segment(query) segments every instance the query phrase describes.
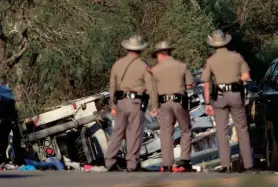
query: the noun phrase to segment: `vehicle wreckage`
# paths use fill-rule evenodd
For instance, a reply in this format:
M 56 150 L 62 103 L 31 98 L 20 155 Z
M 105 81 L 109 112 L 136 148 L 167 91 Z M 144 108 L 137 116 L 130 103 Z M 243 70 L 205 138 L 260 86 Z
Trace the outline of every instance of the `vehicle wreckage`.
M 80 165 L 88 164 L 100 166 L 104 164 L 104 154 L 107 149 L 114 124 L 114 119 L 109 112 L 109 92 L 104 92 L 94 95 L 67 102 L 68 103 L 49 109 L 44 113 L 25 120 L 20 129 L 22 136 L 22 145 L 25 149 L 28 155 L 32 155 L 32 159 L 39 161 L 44 161 L 50 157 L 55 157 L 59 160 L 64 162 L 69 169 L 80 169 Z M 198 79 L 199 71 L 195 75 L 197 86 L 193 89 L 187 91 L 189 99 L 189 107 L 192 126 L 192 161 L 193 167 L 199 171 L 209 168 L 213 168 L 220 165 L 219 158 L 214 117 L 206 116 L 205 111 L 203 92 L 203 85 Z M 155 170 L 159 168 L 161 163 L 161 151 L 159 127 L 159 122 L 157 118 L 152 118 L 150 114 L 150 109 L 148 108 L 145 114 L 145 127 L 143 141 L 140 154 L 140 161 L 141 167 L 147 170 Z M 236 133 L 231 116 L 229 122 L 229 138 L 232 156 L 232 160 L 238 160 L 239 150 Z M 176 122 L 173 138 L 175 160 L 179 160 L 180 150 L 179 139 L 180 141 L 180 128 Z M 120 160 L 124 160 L 125 146 L 124 140 L 118 155 Z M 75 166 L 68 164 L 75 163 Z

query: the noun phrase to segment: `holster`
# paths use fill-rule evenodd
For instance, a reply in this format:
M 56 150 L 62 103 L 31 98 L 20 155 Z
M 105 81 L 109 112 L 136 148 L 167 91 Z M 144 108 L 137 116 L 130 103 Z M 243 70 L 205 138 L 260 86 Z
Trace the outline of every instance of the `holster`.
M 124 91 L 118 90 L 117 90 L 114 95 L 114 102 L 117 106 L 118 100 L 120 100 L 125 98 L 134 99 L 140 99 L 141 101 L 141 109 L 144 113 L 146 111 L 148 106 L 149 100 L 149 95 L 145 93 L 141 94 L 139 94 L 136 92 L 131 92 L 125 93 Z
M 186 91 L 182 97 L 181 102 L 182 107 L 186 110 L 189 110 L 189 104 L 188 106 L 189 102 L 189 99 L 187 93 Z
M 148 94 L 143 94 L 141 101 L 141 109 L 143 112 L 147 112 L 146 111 L 148 107 L 149 102 L 149 98 L 150 98 Z
M 211 82 L 211 91 L 210 96 L 213 101 L 216 101 L 218 96 L 218 87 L 216 83 L 215 82 L 214 76 Z
M 116 106 L 118 102 L 118 100 L 122 99 L 122 97 L 124 93 L 123 91 L 116 90 L 114 96 L 113 101 L 115 104 Z

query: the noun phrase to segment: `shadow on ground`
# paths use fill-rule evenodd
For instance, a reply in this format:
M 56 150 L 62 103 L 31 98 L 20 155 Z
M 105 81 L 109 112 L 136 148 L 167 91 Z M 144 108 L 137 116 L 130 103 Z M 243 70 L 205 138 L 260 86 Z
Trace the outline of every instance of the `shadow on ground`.
M 0 179 L 6 179 L 19 178 L 23 178 L 36 177 L 40 177 L 40 175 L 30 175 L 16 174 L 0 174 Z

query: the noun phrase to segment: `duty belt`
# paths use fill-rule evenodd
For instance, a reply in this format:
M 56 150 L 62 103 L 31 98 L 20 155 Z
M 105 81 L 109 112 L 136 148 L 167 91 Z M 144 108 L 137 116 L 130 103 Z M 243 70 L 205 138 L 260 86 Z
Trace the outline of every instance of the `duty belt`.
M 164 95 L 160 95 L 158 96 L 159 102 L 160 103 L 164 103 L 170 100 L 173 100 L 175 102 L 182 102 L 183 97 L 185 97 L 185 95 L 183 94 L 168 94 L 170 95 L 166 94 L 162 94 Z
M 243 91 L 243 85 L 239 83 L 232 83 L 230 84 L 219 84 L 217 85 L 218 91 L 225 92 L 231 91 L 234 92 L 239 92 Z
M 143 95 L 143 94 L 131 91 L 130 92 L 116 91 L 116 94 L 115 94 L 118 100 L 119 99 L 127 98 L 132 99 L 142 99 Z
M 149 99 L 149 95 L 144 92 L 145 93 L 139 93 L 131 91 L 127 92 L 117 90 L 115 93 L 114 98 L 114 103 L 117 104 L 117 101 L 125 98 L 132 99 L 132 100 L 135 99 L 140 99 L 141 101 L 141 109 L 144 113 L 145 112 L 148 106 Z

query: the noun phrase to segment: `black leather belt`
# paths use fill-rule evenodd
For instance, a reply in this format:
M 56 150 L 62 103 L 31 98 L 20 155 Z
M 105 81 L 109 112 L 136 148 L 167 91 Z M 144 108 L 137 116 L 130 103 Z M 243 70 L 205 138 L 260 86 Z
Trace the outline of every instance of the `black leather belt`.
M 132 100 L 136 99 L 140 99 L 141 101 L 141 109 L 144 113 L 145 112 L 148 106 L 149 99 L 149 95 L 144 92 L 145 93 L 139 93 L 132 91 L 126 92 L 117 90 L 114 95 L 114 103 L 117 104 L 117 101 L 125 98 L 132 99 Z
M 232 92 L 242 92 L 244 88 L 243 85 L 244 84 L 236 83 L 232 83 L 228 84 L 219 84 L 217 85 L 218 91 L 225 92 L 231 91 Z
M 131 91 L 130 92 L 116 91 L 115 95 L 119 101 L 119 99 L 121 99 L 125 98 L 134 99 L 142 99 L 143 95 L 143 94 Z
M 184 94 L 162 94 L 164 95 L 159 95 L 158 97 L 159 103 L 164 103 L 170 100 L 173 100 L 175 102 L 182 102 L 182 101 L 185 96 Z

